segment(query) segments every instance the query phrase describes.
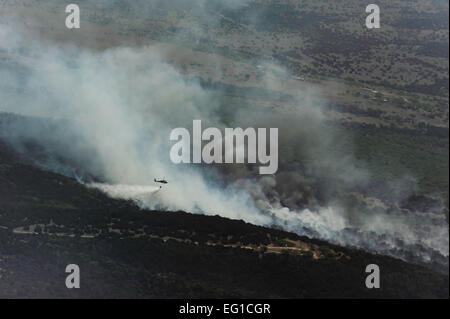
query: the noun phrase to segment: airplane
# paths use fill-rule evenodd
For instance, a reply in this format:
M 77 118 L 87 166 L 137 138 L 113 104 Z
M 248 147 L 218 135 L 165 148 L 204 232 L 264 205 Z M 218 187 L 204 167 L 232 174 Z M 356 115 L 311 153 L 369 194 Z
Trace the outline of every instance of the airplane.
M 162 180 L 158 180 L 154 179 L 154 182 L 159 183 L 166 184 L 169 182 L 163 178 Z

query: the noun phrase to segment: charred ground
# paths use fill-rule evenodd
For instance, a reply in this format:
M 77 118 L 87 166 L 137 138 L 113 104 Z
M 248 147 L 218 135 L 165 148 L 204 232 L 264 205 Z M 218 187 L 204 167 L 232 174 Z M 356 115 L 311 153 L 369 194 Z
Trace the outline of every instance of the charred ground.
M 356 297 L 360 298 L 395 297 L 405 298 L 418 297 L 448 298 L 448 276 L 428 269 L 385 256 L 370 254 L 359 250 L 341 247 L 279 230 L 255 226 L 242 221 L 226 219 L 218 216 L 205 216 L 179 212 L 162 212 L 141 210 L 130 202 L 110 199 L 98 191 L 86 188 L 72 179 L 17 162 L 16 156 L 6 144 L 0 143 L 0 297 L 54 297 L 61 298 L 84 297 L 169 297 L 173 298 L 212 297 L 271 297 L 275 298 L 314 297 Z M 71 263 L 79 264 L 82 272 L 82 289 L 69 291 L 65 286 L 65 266 Z M 365 266 L 371 263 L 378 264 L 382 270 L 382 289 L 374 290 L 365 289 Z

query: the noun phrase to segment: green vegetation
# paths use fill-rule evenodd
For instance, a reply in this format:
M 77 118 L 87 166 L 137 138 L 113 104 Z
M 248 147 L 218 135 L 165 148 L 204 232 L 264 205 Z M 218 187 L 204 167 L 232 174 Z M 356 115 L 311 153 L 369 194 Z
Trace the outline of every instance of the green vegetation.
M 419 132 L 398 130 L 389 128 L 378 128 L 367 126 L 350 128 L 355 145 L 355 153 L 357 158 L 367 164 L 374 177 L 380 181 L 394 181 L 406 177 L 412 177 L 416 179 L 419 187 L 418 192 L 434 195 L 443 198 L 448 198 L 449 174 L 449 141 L 448 136 L 435 136 L 423 134 Z

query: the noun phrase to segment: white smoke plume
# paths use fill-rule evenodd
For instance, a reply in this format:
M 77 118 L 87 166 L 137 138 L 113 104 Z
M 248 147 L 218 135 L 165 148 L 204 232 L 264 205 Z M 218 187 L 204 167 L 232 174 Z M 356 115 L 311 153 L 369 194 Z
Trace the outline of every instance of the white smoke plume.
M 113 185 L 101 183 L 90 183 L 86 186 L 93 188 L 99 189 L 114 198 L 119 198 L 129 200 L 135 200 L 139 201 L 148 197 L 160 190 L 159 187 L 152 186 L 130 185 L 117 184 Z
M 65 156 L 102 181 L 87 185 L 101 189 L 111 196 L 127 199 L 137 199 L 144 208 L 180 210 L 244 220 L 259 225 L 279 227 L 293 232 L 408 259 L 411 252 L 419 260 L 431 260 L 436 252 L 448 259 L 448 225 L 439 217 L 382 212 L 376 215 L 365 212 L 351 213 L 337 201 L 329 198 L 337 186 L 343 189 L 365 184 L 370 177 L 370 172 L 357 166 L 351 154 L 336 155 L 329 151 L 336 140 L 336 130 L 323 125 L 324 118 L 320 103 L 320 92 L 309 90 L 299 92 L 292 107 L 279 110 L 265 109 L 250 106 L 234 110 L 233 115 L 225 120 L 221 116 L 224 108 L 216 94 L 202 87 L 198 81 L 188 79 L 164 60 L 163 51 L 157 44 L 138 48 L 120 47 L 99 51 L 56 43 L 40 38 L 33 40 L 20 26 L 11 24 L 0 26 L 0 50 L 13 59 L 0 66 L 0 111 L 67 121 L 71 124 L 49 132 L 26 126 L 11 126 L 11 133 L 19 131 L 21 136 L 31 136 L 50 156 L 51 160 L 37 164 L 52 170 L 70 174 L 70 170 L 54 158 Z M 193 119 L 201 119 L 205 125 L 222 128 L 231 125 L 245 127 L 280 127 L 280 160 L 284 162 L 276 177 L 260 177 L 250 168 L 242 165 L 209 168 L 201 165 L 174 165 L 169 158 L 170 143 L 169 136 L 171 129 L 178 127 L 190 127 Z M 325 197 L 319 200 L 312 177 L 322 181 Z M 152 179 L 166 177 L 170 183 L 160 190 Z M 18 139 L 10 136 L 7 140 L 19 150 L 23 147 Z M 267 79 L 266 89 L 275 90 L 277 84 Z

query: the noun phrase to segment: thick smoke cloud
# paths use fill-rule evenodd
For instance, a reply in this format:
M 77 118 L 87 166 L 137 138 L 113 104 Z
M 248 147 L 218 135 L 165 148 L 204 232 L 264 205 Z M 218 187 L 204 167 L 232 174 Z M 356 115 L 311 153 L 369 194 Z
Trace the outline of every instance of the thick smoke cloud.
M 350 209 L 338 195 L 364 188 L 370 177 L 370 172 L 357 163 L 350 150 L 343 153 L 334 150 L 342 131 L 327 123 L 321 108 L 323 102 L 320 93 L 312 89 L 300 91 L 288 107 L 274 109 L 253 105 L 237 106 L 230 115 L 216 92 L 206 89 L 197 81 L 188 79 L 164 60 L 164 50 L 157 45 L 134 48 L 120 47 L 97 52 L 71 46 L 64 46 L 42 38 L 31 41 L 20 25 L 0 26 L 0 50 L 13 59 L 0 67 L 0 110 L 47 119 L 48 126 L 11 123 L 3 137 L 20 152 L 25 150 L 25 141 L 33 140 L 46 156 L 36 159 L 36 165 L 77 178 L 88 186 L 99 188 L 112 196 L 138 200 L 142 207 L 169 210 L 181 210 L 245 220 L 254 224 L 272 226 L 346 245 L 355 246 L 415 261 L 427 261 L 441 259 L 443 264 L 448 263 L 448 227 L 443 216 L 399 211 Z M 255 167 L 243 165 L 212 166 L 194 165 L 174 165 L 169 158 L 171 128 L 191 127 L 193 119 L 201 119 L 204 127 L 278 127 L 280 139 L 280 169 L 275 176 L 259 176 Z M 160 190 L 152 179 L 166 177 L 170 183 Z M 270 91 L 277 90 L 277 83 L 266 77 L 265 88 Z

